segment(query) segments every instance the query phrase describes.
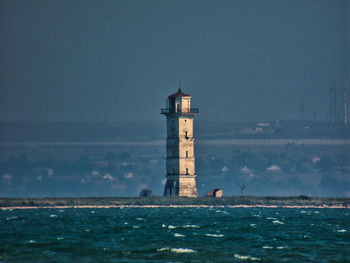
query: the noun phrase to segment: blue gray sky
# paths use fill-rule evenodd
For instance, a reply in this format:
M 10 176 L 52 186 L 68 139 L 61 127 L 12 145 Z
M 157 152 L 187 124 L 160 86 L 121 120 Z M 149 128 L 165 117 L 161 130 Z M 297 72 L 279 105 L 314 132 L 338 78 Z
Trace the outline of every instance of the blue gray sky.
M 6 120 L 27 121 L 99 121 L 106 117 L 111 121 L 158 121 L 163 119 L 159 111 L 165 104 L 166 96 L 176 91 L 181 80 L 183 90 L 193 96 L 193 103 L 201 109 L 200 120 L 217 120 L 221 121 L 291 119 L 298 118 L 298 105 L 304 100 L 306 118 L 327 119 L 329 114 L 329 85 L 334 73 L 337 85 L 338 116 L 342 114 L 341 106 L 344 73 L 350 72 L 350 0 L 267 0 L 195 1 L 191 0 L 161 1 L 106 1 L 56 1 L 0 0 L 0 120 Z

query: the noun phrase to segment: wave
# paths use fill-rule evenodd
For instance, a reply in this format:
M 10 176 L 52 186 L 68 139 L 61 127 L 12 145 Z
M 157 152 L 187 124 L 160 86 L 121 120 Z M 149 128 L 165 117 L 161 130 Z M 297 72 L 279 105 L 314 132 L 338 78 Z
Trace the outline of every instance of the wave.
M 156 250 L 159 252 L 170 251 L 174 253 L 195 253 L 196 251 L 192 249 L 186 248 L 173 248 L 166 247 L 162 248 Z
M 211 237 L 222 237 L 225 235 L 221 234 L 206 234 L 206 236 Z
M 12 217 L 7 217 L 6 220 L 13 220 L 19 218 L 16 216 L 10 216 Z
M 337 230 L 337 232 L 347 232 L 347 230 L 343 229 L 339 229 L 341 230 Z
M 261 259 L 256 257 L 248 256 L 250 255 L 246 256 L 241 255 L 237 254 L 234 254 L 234 257 L 241 260 L 247 260 L 256 261 L 260 261 Z
M 191 225 L 187 224 L 189 225 L 184 225 L 183 228 L 201 228 L 197 225 Z
M 273 247 L 269 246 L 264 246 L 261 248 L 266 249 L 273 249 Z
M 278 220 L 274 220 L 273 223 L 276 224 L 284 224 L 284 223 Z

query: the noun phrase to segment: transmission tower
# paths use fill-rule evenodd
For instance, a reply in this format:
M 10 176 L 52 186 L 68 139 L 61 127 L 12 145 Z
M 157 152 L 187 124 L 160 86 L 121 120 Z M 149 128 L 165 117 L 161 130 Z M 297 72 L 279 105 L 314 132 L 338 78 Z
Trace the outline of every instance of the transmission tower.
M 347 74 L 345 74 L 344 83 L 344 123 L 346 126 L 347 122 L 347 97 L 348 81 Z
M 331 81 L 330 92 L 331 103 L 330 114 L 331 120 L 334 124 L 336 121 L 336 103 L 335 99 L 336 93 L 335 79 L 334 74 Z

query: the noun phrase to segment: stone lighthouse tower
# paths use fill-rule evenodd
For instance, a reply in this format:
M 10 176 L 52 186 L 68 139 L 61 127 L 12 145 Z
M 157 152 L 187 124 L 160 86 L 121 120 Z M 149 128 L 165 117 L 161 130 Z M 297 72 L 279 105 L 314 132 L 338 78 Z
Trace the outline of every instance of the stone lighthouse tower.
M 199 113 L 198 109 L 191 108 L 191 95 L 183 93 L 180 88 L 177 92 L 169 96 L 167 100 L 167 108 L 161 110 L 161 114 L 164 114 L 167 118 L 166 162 L 166 182 L 164 192 L 164 196 L 178 196 L 197 197 L 195 164 L 194 149 L 193 124 L 193 117 Z

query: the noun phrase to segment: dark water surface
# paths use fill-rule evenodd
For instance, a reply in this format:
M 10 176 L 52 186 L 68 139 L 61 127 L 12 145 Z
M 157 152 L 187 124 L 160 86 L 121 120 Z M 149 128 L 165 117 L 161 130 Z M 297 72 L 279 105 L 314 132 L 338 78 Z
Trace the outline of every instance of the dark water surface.
M 301 209 L 279 208 L 213 208 L 148 208 L 52 209 L 6 210 L 0 212 L 0 262 L 247 262 L 251 261 L 262 262 L 350 262 L 350 209 Z

